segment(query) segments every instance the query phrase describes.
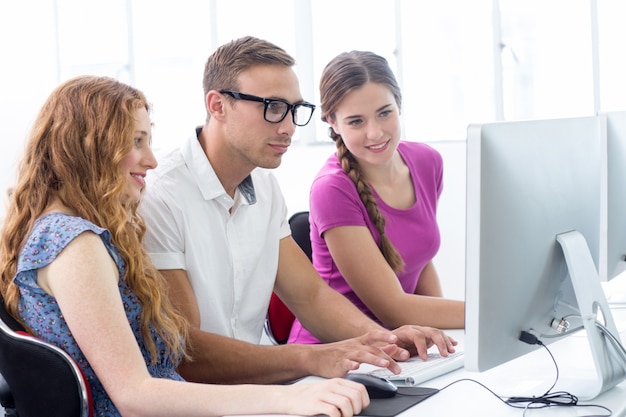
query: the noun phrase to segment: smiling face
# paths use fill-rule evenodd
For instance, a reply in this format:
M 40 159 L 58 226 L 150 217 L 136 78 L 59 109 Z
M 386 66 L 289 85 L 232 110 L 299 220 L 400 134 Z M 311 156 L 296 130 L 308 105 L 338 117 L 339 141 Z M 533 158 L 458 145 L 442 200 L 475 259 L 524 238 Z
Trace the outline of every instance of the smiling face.
M 379 165 L 388 163 L 392 159 L 400 138 L 400 112 L 393 94 L 387 85 L 369 82 L 347 94 L 337 106 L 329 122 L 333 130 L 341 136 L 345 145 L 353 156 L 362 164 Z
M 120 169 L 126 179 L 126 186 L 124 196 L 124 202 L 129 202 L 138 203 L 145 185 L 145 177 L 148 170 L 157 167 L 157 162 L 151 148 L 151 124 L 147 110 L 144 108 L 139 108 L 134 111 L 133 144 L 131 151 L 124 157 L 120 163 Z

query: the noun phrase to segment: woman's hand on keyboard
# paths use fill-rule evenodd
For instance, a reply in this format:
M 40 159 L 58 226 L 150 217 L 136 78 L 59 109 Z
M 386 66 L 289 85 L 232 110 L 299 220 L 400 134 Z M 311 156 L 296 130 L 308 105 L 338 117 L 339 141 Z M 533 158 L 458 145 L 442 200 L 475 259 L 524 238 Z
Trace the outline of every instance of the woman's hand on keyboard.
M 395 373 L 400 372 L 400 367 L 395 361 L 404 361 L 410 357 L 410 352 L 396 345 L 399 337 L 388 331 L 380 330 L 372 330 L 361 336 L 337 342 L 313 345 L 309 347 L 303 361 L 306 365 L 310 374 L 329 378 L 345 376 L 348 371 L 359 369 L 360 364 L 365 363 L 388 369 Z
M 431 327 L 412 325 L 404 325 L 392 331 L 398 338 L 397 344 L 401 347 L 409 351 L 411 356 L 418 356 L 426 361 L 428 354 L 427 349 L 433 345 L 436 345 L 441 356 L 448 356 L 449 353 L 455 352 L 455 346 L 459 343 L 454 339 L 441 330 Z M 393 357 L 397 360 L 403 360 L 402 358 Z

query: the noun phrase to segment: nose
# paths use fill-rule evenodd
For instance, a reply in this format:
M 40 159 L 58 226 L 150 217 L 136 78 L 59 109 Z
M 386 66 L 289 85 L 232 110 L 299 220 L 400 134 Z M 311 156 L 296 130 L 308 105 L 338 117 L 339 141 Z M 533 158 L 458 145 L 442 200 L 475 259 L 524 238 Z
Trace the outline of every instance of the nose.
M 149 147 L 148 147 L 145 152 L 144 156 L 143 161 L 144 166 L 148 169 L 153 169 L 157 167 L 158 163 L 156 158 L 151 148 Z
M 295 132 L 296 126 L 293 120 L 292 113 L 293 109 L 287 112 L 287 114 L 284 118 L 278 125 L 278 132 L 281 136 L 285 136 L 291 138 Z
M 381 125 L 378 121 L 374 120 L 369 122 L 368 127 L 366 133 L 368 139 L 371 140 L 376 140 L 380 139 L 383 135 L 383 130 Z

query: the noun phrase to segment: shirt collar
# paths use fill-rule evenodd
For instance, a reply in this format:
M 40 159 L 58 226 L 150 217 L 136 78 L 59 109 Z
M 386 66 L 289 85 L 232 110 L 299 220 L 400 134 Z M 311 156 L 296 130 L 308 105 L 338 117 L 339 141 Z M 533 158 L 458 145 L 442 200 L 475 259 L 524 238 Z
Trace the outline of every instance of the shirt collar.
M 203 126 L 198 126 L 195 131 L 195 135 L 191 137 L 182 148 L 182 152 L 183 158 L 203 196 L 207 200 L 219 198 L 229 197 L 204 152 L 198 140 L 198 138 Z M 252 177 L 251 173 L 239 184 L 237 188 L 239 192 L 235 196 L 236 199 L 238 194 L 242 195 L 248 205 L 252 205 L 256 203 L 257 199 Z

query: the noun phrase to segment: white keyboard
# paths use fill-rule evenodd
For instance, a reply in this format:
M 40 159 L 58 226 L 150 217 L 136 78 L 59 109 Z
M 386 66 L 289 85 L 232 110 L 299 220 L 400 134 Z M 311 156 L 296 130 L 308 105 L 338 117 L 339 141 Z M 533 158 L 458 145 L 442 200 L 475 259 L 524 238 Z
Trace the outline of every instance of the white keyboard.
M 372 375 L 385 378 L 397 385 L 402 386 L 413 386 L 460 368 L 464 366 L 464 358 L 462 351 L 456 349 L 456 351 L 445 358 L 437 353 L 429 353 L 426 361 L 416 356 L 404 362 L 397 362 L 402 369 L 401 373 L 397 375 L 385 368 L 376 369 L 368 373 Z

